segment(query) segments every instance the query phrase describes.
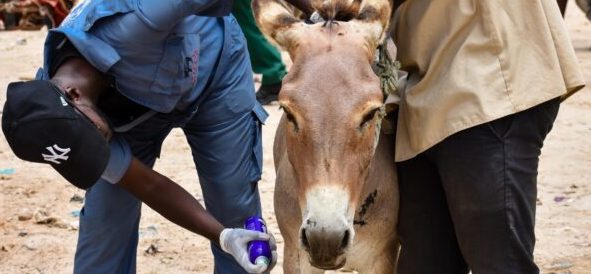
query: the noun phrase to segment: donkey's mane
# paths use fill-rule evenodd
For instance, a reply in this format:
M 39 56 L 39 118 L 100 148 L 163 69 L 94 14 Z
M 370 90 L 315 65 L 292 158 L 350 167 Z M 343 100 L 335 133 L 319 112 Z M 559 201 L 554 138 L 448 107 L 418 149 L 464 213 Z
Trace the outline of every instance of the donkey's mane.
M 358 17 L 362 0 L 332 0 L 324 1 L 313 1 L 313 7 L 320 15 L 325 21 L 349 21 Z

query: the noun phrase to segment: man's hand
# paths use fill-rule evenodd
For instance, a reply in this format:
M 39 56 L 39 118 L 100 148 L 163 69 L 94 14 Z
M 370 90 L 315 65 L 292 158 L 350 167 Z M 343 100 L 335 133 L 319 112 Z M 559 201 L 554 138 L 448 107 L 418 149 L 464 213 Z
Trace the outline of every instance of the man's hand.
M 270 237 L 269 243 L 272 255 L 271 261 L 267 269 L 267 270 L 269 273 L 271 269 L 273 269 L 277 262 L 278 256 L 276 249 L 277 251 L 276 241 L 273 235 L 272 234 L 268 234 Z
M 243 229 L 235 228 L 237 229 L 227 228 L 221 232 L 219 241 L 222 250 L 232 255 L 241 266 L 249 273 L 262 273 L 266 271 L 270 271 L 275 265 L 277 260 L 276 244 L 273 236 L 265 233 Z M 256 265 L 251 263 L 249 259 L 248 248 L 247 250 L 248 243 L 255 240 L 269 241 L 272 254 L 271 262 L 268 266 L 264 265 Z
M 315 11 L 309 16 L 310 17 L 306 19 L 306 23 L 309 24 L 315 24 L 320 22 L 324 22 L 325 21 L 320 14 L 316 11 Z

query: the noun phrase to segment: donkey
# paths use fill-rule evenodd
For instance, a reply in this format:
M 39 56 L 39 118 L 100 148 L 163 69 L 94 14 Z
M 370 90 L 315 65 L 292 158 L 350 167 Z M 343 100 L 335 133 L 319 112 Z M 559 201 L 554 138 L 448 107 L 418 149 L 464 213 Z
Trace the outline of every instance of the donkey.
M 284 273 L 322 273 L 326 270 L 345 268 L 363 273 L 394 273 L 398 250 L 396 229 L 398 206 L 398 190 L 394 159 L 394 138 L 383 134 L 379 128 L 385 115 L 384 100 L 379 80 L 371 68 L 377 46 L 386 34 L 393 4 L 387 0 L 346 1 L 325 2 L 314 6 L 327 22 L 307 24 L 292 15 L 291 8 L 276 0 L 254 0 L 253 8 L 257 22 L 264 33 L 288 52 L 293 62 L 279 95 L 279 103 L 284 112 L 277 129 L 274 144 L 274 162 L 277 176 L 274 197 L 275 213 L 284 242 Z

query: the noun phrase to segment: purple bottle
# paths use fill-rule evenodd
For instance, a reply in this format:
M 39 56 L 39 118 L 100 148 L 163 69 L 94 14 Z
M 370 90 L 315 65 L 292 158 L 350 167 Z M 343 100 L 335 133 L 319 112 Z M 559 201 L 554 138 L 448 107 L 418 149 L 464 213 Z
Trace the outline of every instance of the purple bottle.
M 262 264 L 269 265 L 272 257 L 269 242 L 267 241 L 256 240 L 248 243 L 248 247 L 249 257 L 250 262 L 256 265 Z M 248 230 L 252 230 L 267 233 L 267 229 L 264 221 L 261 217 L 253 216 L 248 218 L 245 222 L 244 228 Z

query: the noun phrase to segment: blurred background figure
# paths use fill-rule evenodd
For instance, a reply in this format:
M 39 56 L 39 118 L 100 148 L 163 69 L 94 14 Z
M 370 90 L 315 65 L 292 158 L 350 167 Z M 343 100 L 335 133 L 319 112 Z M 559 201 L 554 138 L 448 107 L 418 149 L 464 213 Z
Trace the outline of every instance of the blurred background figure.
M 45 26 L 48 28 L 53 28 L 58 26 L 66 16 L 74 5 L 76 1 L 74 0 L 0 0 L 0 30 L 37 30 Z
M 283 78 L 287 72 L 280 53 L 264 36 L 258 28 L 255 22 L 251 4 L 252 0 L 242 0 L 240 1 L 234 1 L 232 13 L 237 20 L 247 40 L 248 51 L 251 59 L 252 68 L 255 73 L 262 75 L 262 80 L 260 88 L 256 91 L 256 99 L 263 105 L 267 105 L 272 102 L 277 100 L 277 96 L 281 88 L 281 83 Z
M 577 0 L 575 1 L 577 5 L 583 12 L 590 21 L 591 19 L 591 0 Z M 564 17 L 568 0 L 557 0 L 557 3 L 559 7 L 563 17 Z
M 576 2 L 579 7 L 585 14 L 588 19 L 591 20 L 591 0 L 576 0 Z

